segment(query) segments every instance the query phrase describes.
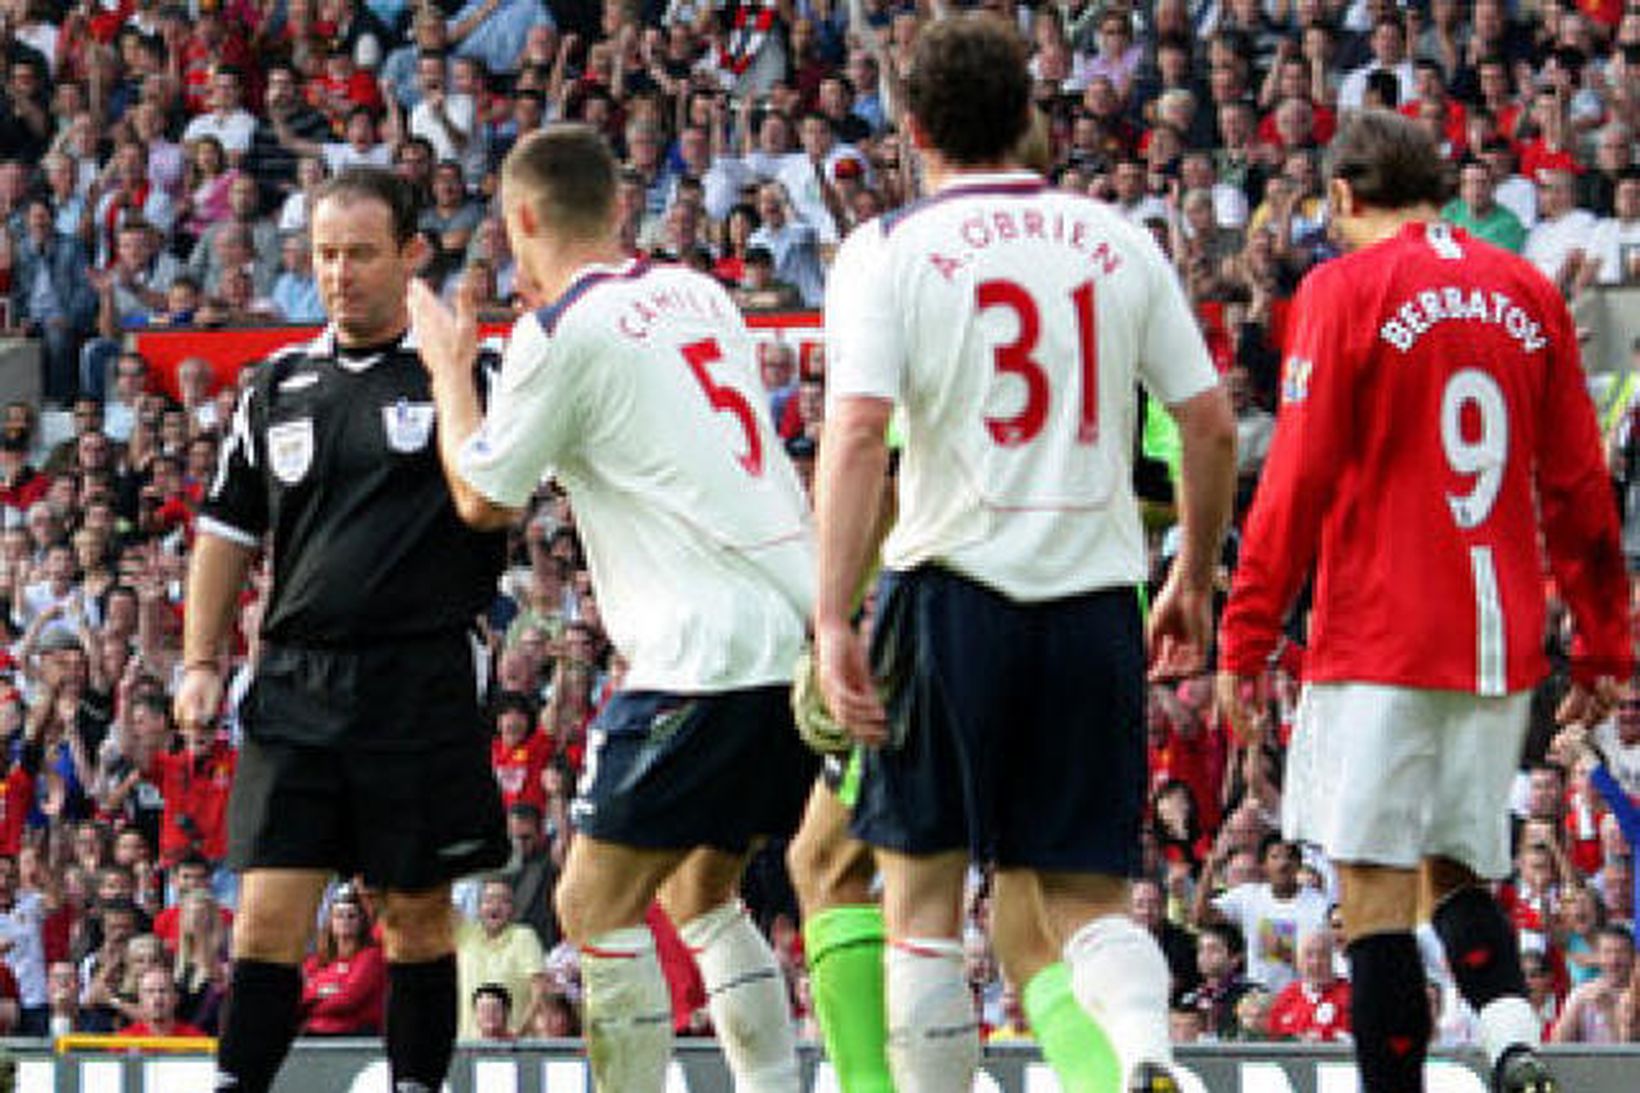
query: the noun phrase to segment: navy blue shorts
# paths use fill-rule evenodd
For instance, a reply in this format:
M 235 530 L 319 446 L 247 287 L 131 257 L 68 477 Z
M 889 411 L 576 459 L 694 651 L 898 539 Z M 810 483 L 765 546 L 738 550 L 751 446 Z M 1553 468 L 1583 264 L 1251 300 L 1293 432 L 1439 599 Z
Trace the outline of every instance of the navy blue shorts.
M 1049 871 L 1134 875 L 1141 866 L 1139 835 L 1148 772 L 1144 730 L 1145 666 L 1140 606 L 1134 588 L 1115 588 L 1047 602 L 1022 603 L 936 566 L 885 574 L 878 585 L 872 659 L 897 745 L 866 751 L 852 831 L 873 846 L 915 855 L 967 849 L 977 861 Z
M 790 708 L 790 685 L 781 684 L 702 695 L 682 695 L 660 692 L 620 692 L 613 696 L 590 729 L 584 766 L 570 816 L 578 831 L 609 842 L 641 848 L 682 849 L 705 846 L 732 853 L 746 852 L 757 837 L 790 835 L 797 828 L 820 761 L 799 739 Z

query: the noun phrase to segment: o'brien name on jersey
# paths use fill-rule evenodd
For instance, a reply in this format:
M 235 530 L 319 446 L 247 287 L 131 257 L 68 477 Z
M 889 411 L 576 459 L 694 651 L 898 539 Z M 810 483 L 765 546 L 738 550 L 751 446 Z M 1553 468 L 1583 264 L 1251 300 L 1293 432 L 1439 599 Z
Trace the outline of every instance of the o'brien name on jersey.
M 959 258 L 937 253 L 928 255 L 931 263 L 948 280 L 967 263 L 972 252 L 997 244 L 1019 241 L 1056 243 L 1087 255 L 1090 266 L 1100 266 L 1099 272 L 1107 275 L 1122 267 L 1123 259 L 1103 238 L 1096 242 L 1091 233 L 1097 230 L 1093 225 L 1062 213 L 1046 214 L 1036 209 L 1019 210 L 993 210 L 973 215 L 961 221 L 958 230 L 961 240 L 970 250 Z
M 1403 353 L 1408 352 L 1421 336 L 1439 323 L 1449 321 L 1468 321 L 1499 325 L 1528 352 L 1536 352 L 1547 345 L 1540 323 L 1505 293 L 1449 287 L 1419 291 L 1406 300 L 1380 328 L 1380 338 Z

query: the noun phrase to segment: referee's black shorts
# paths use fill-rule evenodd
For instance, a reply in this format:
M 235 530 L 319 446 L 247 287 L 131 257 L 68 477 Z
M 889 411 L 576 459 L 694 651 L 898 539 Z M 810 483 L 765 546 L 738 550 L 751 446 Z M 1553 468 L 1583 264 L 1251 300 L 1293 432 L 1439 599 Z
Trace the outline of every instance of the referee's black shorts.
M 268 645 L 241 710 L 245 733 L 229 810 L 229 862 L 235 869 L 281 868 L 332 869 L 345 876 L 359 874 L 370 887 L 417 892 L 506 862 L 509 852 L 499 791 L 489 764 L 489 733 L 478 705 L 477 672 L 467 635 L 453 634 L 351 651 Z

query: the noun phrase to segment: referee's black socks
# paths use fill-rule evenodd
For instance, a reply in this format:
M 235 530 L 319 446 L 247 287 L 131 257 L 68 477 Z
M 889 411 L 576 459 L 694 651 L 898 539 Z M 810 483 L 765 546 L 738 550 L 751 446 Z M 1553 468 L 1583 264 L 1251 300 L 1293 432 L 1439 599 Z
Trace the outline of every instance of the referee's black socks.
M 386 1045 L 395 1093 L 433 1093 L 441 1088 L 449 1068 L 457 1029 L 457 967 L 453 953 L 423 963 L 388 963 L 389 985 L 386 1018 Z
M 300 971 L 296 966 L 241 959 L 234 963 L 218 1049 L 216 1090 L 237 1093 L 267 1093 L 297 1031 L 302 983 Z

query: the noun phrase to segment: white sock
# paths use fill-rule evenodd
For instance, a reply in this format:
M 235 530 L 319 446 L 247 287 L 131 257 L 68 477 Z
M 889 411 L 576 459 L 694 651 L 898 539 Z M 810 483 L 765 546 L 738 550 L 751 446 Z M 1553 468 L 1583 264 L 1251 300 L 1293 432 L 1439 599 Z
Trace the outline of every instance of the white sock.
M 966 979 L 962 945 L 952 939 L 909 939 L 892 941 L 886 949 L 885 1003 L 888 1028 L 888 1058 L 897 1093 L 949 1093 L 971 1089 L 980 1054 L 976 1007 Z
M 736 1093 L 797 1093 L 801 1089 L 790 1003 L 785 980 L 772 949 L 736 901 L 716 908 L 680 926 L 679 934 L 696 958 L 703 977 L 714 1027 L 734 1078 Z
M 1541 1025 L 1527 1000 L 1521 996 L 1507 995 L 1495 999 L 1483 1007 L 1478 1014 L 1480 1041 L 1493 1067 L 1509 1047 L 1519 1044 L 1538 1046 L 1541 1042 Z
M 598 1093 L 662 1093 L 671 1050 L 672 1022 L 670 995 L 656 955 L 653 936 L 646 926 L 613 930 L 599 936 L 581 947 L 581 970 L 584 995 L 585 1027 L 590 1067 Z
M 1107 1032 L 1127 1078 L 1140 1062 L 1170 1063 L 1172 1058 L 1168 1024 L 1167 1007 L 1170 974 L 1164 955 L 1151 935 L 1123 915 L 1107 915 L 1086 924 L 1070 938 L 1063 953 L 1071 972 L 1073 993 L 1080 1004 Z

